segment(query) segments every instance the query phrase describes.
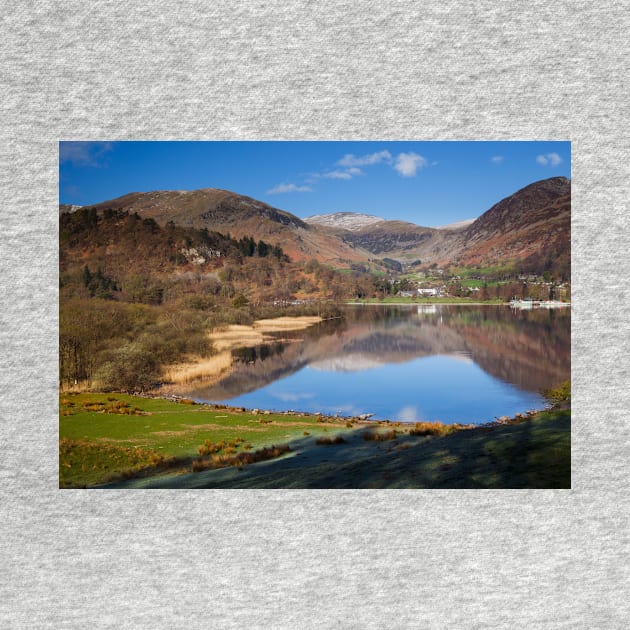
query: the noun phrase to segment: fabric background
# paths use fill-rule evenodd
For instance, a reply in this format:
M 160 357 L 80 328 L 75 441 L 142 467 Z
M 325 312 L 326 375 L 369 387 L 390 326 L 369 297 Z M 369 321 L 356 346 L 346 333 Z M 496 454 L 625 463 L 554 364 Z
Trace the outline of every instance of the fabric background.
M 446 3 L 437 1 L 361 2 L 130 2 L 2 2 L 1 67 L 2 149 L 0 153 L 2 278 L 0 389 L 2 426 L 0 469 L 0 628 L 626 628 L 628 621 L 628 347 L 628 97 L 630 12 L 627 2 Z M 57 144 L 59 140 L 177 139 L 480 139 L 555 139 L 572 141 L 573 337 L 573 489 L 569 491 L 59 491 L 57 476 L 57 403 L 58 197 Z

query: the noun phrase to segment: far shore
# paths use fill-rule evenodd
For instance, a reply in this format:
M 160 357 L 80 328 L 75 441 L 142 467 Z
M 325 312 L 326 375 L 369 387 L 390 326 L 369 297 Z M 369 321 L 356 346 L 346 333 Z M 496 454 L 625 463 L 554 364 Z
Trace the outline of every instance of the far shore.
M 421 299 L 398 297 L 389 297 L 384 299 L 372 298 L 363 300 L 346 302 L 345 305 L 429 305 L 460 306 L 464 305 L 469 306 L 510 306 L 510 302 L 499 300 L 471 301 L 467 298 L 419 298 Z M 558 302 L 563 306 L 570 306 L 571 302 Z
M 167 394 L 184 391 L 195 388 L 201 381 L 206 385 L 211 385 L 219 381 L 232 368 L 232 350 L 240 348 L 254 347 L 278 338 L 271 333 L 286 332 L 305 329 L 324 320 L 319 316 L 299 316 L 256 320 L 252 325 L 229 325 L 216 329 L 209 333 L 209 338 L 218 354 L 205 358 L 200 357 L 168 366 L 164 372 L 164 378 L 167 383 L 158 389 L 158 393 Z
M 345 303 L 352 306 L 357 305 L 445 305 L 455 305 L 459 306 L 463 305 L 474 306 L 491 306 L 504 305 L 509 306 L 509 302 L 497 301 L 474 302 L 464 301 L 446 301 L 426 299 L 418 300 L 402 298 L 394 299 L 356 301 Z

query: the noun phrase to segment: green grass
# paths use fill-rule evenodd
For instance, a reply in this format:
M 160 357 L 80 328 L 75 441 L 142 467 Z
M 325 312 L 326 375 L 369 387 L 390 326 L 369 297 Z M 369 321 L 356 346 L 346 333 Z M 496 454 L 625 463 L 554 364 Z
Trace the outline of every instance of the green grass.
M 118 394 L 61 394 L 60 399 L 60 487 L 84 487 L 112 482 L 131 487 L 152 487 L 405 488 L 570 488 L 570 409 L 558 409 L 539 413 L 534 418 L 506 425 L 483 426 L 459 431 L 451 425 L 373 424 L 370 429 L 338 419 L 304 415 L 260 414 Z M 244 454 L 252 454 L 251 461 L 261 461 L 256 452 L 278 444 L 290 444 L 291 450 L 277 452 L 288 456 L 251 465 Z M 214 467 L 214 460 L 232 467 L 205 472 L 207 466 Z M 199 447 L 206 444 L 205 463 L 199 461 Z M 129 408 L 135 415 L 107 412 Z
M 451 267 L 449 270 L 449 275 L 454 275 L 459 276 L 463 279 L 472 276 L 479 276 L 483 277 L 492 276 L 506 276 L 514 273 L 514 263 L 508 263 L 507 264 L 481 268 L 467 267 Z
M 460 284 L 464 287 L 471 288 L 483 288 L 484 284 L 488 287 L 495 287 L 506 283 L 503 281 L 489 281 L 477 279 L 462 279 Z
M 506 488 L 571 488 L 571 416 L 569 409 L 542 412 L 532 418 L 505 425 L 489 425 L 428 436 L 424 426 L 413 435 L 414 426 L 392 428 L 383 425 L 344 433 L 344 443 L 318 445 L 312 441 L 298 440 L 291 444 L 291 455 L 285 458 L 272 460 L 249 467 L 224 469 L 179 476 L 121 481 L 115 487 L 210 488 Z M 382 434 L 378 439 L 372 438 L 375 432 Z M 362 436 L 366 433 L 372 437 L 365 440 Z
M 60 394 L 59 438 L 66 446 L 60 449 L 60 484 L 66 486 L 84 486 L 103 482 L 113 474 L 141 470 L 161 456 L 177 458 L 182 461 L 189 461 L 198 456 L 198 449 L 207 440 L 214 443 L 225 442 L 225 449 L 232 448 L 239 452 L 247 445 L 250 450 L 290 441 L 307 431 L 314 436 L 326 433 L 328 429 L 347 430 L 344 420 L 320 422 L 315 415 L 253 414 L 249 412 L 238 412 L 213 406 L 184 404 L 162 399 L 152 399 L 120 394 L 94 394 Z M 127 405 L 134 415 L 107 412 L 108 408 L 120 408 L 122 403 Z
M 62 438 L 60 442 L 59 457 L 59 483 L 61 488 L 78 487 L 83 487 L 99 483 L 138 476 L 142 474 L 155 474 L 164 470 L 171 470 L 175 467 L 182 464 L 177 458 L 165 456 L 154 451 L 137 448 L 123 447 L 105 443 L 92 442 Z

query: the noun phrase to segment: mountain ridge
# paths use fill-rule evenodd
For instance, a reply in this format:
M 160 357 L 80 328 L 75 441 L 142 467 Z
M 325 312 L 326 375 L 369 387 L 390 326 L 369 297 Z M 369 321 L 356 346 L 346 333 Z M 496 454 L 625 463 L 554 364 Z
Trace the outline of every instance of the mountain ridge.
M 251 237 L 281 246 L 287 255 L 294 261 L 313 259 L 337 266 L 346 265 L 350 262 L 365 262 L 367 256 L 315 226 L 310 225 L 295 215 L 250 197 L 222 189 L 206 188 L 192 191 L 153 191 L 145 193 L 130 193 L 117 198 L 89 206 L 99 211 L 111 208 L 136 213 L 141 217 L 155 220 L 158 224 L 165 225 L 171 222 L 184 227 L 204 228 L 241 238 Z
M 385 221 L 384 218 L 369 214 L 350 212 L 337 212 L 327 214 L 313 215 L 305 219 L 306 223 L 334 228 L 340 228 L 350 230 L 358 230 L 364 227 Z
M 191 191 L 158 191 L 129 193 L 114 199 L 85 207 L 101 212 L 110 209 L 124 210 L 163 225 L 170 223 L 228 234 L 238 238 L 250 237 L 280 246 L 293 261 L 315 260 L 340 268 L 365 264 L 387 258 L 405 264 L 484 266 L 502 265 L 523 260 L 535 271 L 544 266 L 556 266 L 568 271 L 570 267 L 570 213 L 571 199 L 570 180 L 562 176 L 531 183 L 498 202 L 468 225 L 452 224 L 438 228 L 424 227 L 406 221 L 388 220 L 369 214 L 345 212 L 316 215 L 304 219 L 258 200 L 227 190 L 208 188 Z M 75 206 L 60 206 L 60 212 L 72 212 Z

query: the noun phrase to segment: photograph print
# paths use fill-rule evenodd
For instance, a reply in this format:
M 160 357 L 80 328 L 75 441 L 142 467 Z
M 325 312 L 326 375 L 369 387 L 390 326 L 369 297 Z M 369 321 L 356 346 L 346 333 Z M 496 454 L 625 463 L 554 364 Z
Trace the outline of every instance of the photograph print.
M 64 488 L 344 488 L 352 489 L 477 488 L 571 488 L 571 143 L 565 141 L 471 142 L 63 141 L 59 143 L 59 487 Z

